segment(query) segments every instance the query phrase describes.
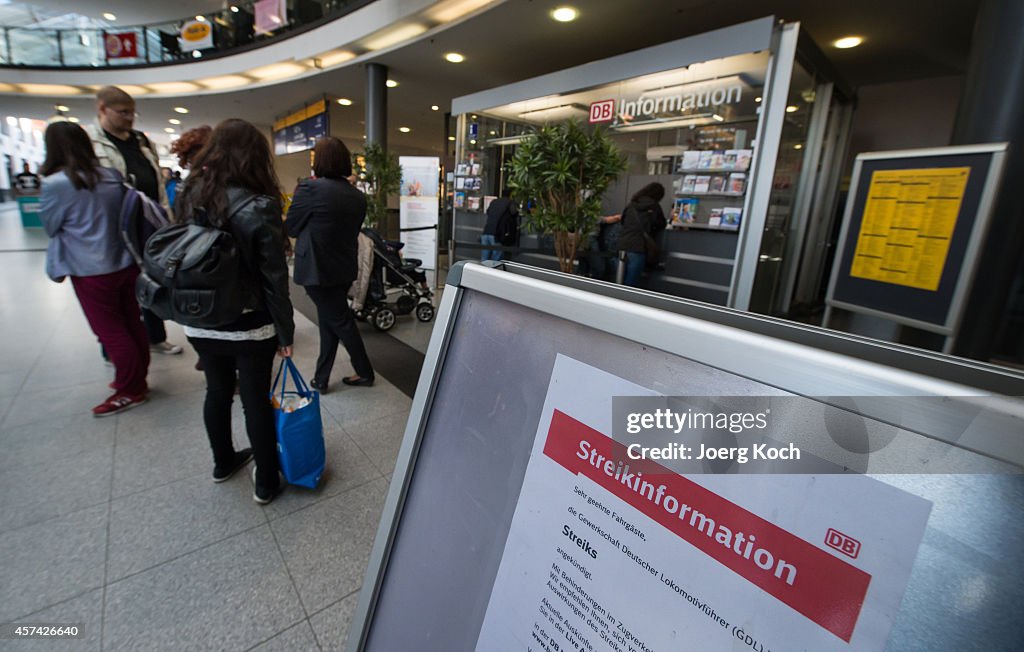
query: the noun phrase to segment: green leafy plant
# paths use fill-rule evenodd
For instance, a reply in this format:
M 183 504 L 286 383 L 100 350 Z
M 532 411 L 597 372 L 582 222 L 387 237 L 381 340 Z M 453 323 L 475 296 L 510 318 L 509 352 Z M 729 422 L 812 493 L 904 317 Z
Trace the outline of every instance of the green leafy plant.
M 397 154 L 388 151 L 378 143 L 373 143 L 366 146 L 364 151 L 356 154 L 354 169 L 358 177 L 368 185 L 366 226 L 377 228 L 383 226 L 387 209 L 388 197 L 398 192 L 401 184 L 402 171 Z
M 615 145 L 600 129 L 590 130 L 577 119 L 567 122 L 545 125 L 524 138 L 509 162 L 509 185 L 517 199 L 535 201 L 527 222 L 540 234 L 552 234 L 561 271 L 571 274 L 578 251 L 596 224 L 600 215 L 601 197 L 609 185 L 626 167 L 625 157 L 620 155 Z

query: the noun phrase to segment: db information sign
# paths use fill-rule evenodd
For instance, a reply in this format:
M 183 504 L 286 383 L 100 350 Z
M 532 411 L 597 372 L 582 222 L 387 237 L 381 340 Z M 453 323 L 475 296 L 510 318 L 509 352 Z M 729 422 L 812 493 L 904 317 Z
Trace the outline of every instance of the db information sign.
M 614 112 L 615 100 L 611 99 L 592 103 L 589 108 L 589 122 L 593 123 L 608 122 L 613 120 L 614 116 Z

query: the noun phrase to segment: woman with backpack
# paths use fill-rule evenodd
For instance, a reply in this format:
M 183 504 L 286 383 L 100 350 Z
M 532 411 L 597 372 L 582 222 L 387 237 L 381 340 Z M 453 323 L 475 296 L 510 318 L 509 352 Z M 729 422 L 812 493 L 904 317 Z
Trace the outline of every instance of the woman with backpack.
M 121 236 L 119 218 L 125 190 L 122 177 L 114 170 L 100 167 L 87 133 L 76 124 L 60 121 L 48 125 L 45 134 L 46 159 L 41 169 L 43 176 L 40 209 L 41 220 L 50 240 L 47 251 L 46 272 L 53 281 L 60 282 L 69 277 L 86 318 L 115 368 L 114 394 L 91 410 L 95 417 L 110 416 L 146 402 L 148 390 L 146 379 L 150 360 L 149 341 L 142 323 L 134 289 L 139 270 Z
M 621 223 L 622 227 L 618 240 L 618 250 L 625 252 L 624 285 L 637 287 L 643 272 L 647 264 L 657 262 L 648 258 L 648 251 L 657 250 L 657 240 L 667 224 L 660 202 L 666 193 L 663 184 L 654 182 L 645 186 L 635 193 L 622 213 Z
M 191 173 L 178 200 L 179 220 L 206 224 L 232 233 L 244 264 L 238 290 L 246 294 L 244 311 L 235 321 L 215 328 L 185 327 L 185 334 L 200 356 L 207 382 L 203 416 L 214 459 L 213 480 L 221 483 L 255 457 L 253 499 L 262 505 L 271 502 L 279 491 L 279 468 L 273 410 L 269 400 L 275 353 L 283 357 L 291 357 L 294 332 L 293 310 L 289 295 L 280 192 L 268 142 L 259 129 L 241 119 L 227 119 L 215 127 L 205 148 L 192 163 Z M 231 406 L 236 385 L 236 373 L 251 449 L 234 451 L 231 432 Z

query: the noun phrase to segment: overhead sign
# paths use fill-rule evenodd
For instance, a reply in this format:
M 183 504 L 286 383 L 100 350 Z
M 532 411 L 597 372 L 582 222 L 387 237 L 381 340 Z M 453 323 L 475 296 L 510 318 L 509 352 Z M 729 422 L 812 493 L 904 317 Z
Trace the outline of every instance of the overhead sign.
M 254 5 L 254 29 L 257 34 L 269 34 L 282 27 L 287 23 L 287 5 L 286 0 L 259 0 Z
M 134 58 L 138 57 L 137 36 L 135 32 L 125 32 L 121 33 L 104 33 L 104 46 L 107 59 Z
M 184 23 L 181 29 L 179 41 L 181 46 L 181 51 L 191 51 L 211 48 L 214 46 L 212 28 L 211 24 L 207 21 L 202 21 L 195 20 Z
M 593 123 L 613 121 L 618 124 L 622 124 L 674 117 L 683 117 L 713 110 L 717 107 L 741 103 L 743 96 L 744 84 L 731 81 L 724 83 L 720 80 L 710 82 L 700 82 L 681 85 L 671 89 L 661 89 L 654 91 L 646 91 L 638 96 L 630 98 L 606 99 L 591 103 L 589 107 L 589 121 Z

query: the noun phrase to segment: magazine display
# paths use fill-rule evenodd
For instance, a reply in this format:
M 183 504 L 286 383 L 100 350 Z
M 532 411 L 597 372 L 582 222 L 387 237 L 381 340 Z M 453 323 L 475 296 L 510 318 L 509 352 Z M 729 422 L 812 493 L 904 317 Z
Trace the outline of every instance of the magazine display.
M 698 204 L 698 200 L 694 198 L 677 198 L 674 202 L 671 218 L 670 226 L 679 226 L 691 224 L 695 221 Z
M 722 209 L 720 221 L 720 225 L 724 228 L 738 229 L 740 224 L 742 211 L 741 207 L 726 207 Z

